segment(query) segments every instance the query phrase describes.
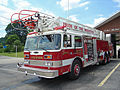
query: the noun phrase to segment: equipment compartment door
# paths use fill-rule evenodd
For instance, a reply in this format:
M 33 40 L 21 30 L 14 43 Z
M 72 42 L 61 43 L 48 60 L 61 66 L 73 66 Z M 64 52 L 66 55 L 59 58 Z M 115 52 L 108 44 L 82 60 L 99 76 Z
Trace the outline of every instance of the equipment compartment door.
M 87 42 L 87 49 L 88 53 L 87 51 L 88 57 L 88 61 L 93 60 L 94 60 L 94 56 L 93 47 L 93 40 L 92 39 L 88 39 Z
M 91 37 L 85 37 L 84 40 L 84 55 L 88 57 L 88 60 L 86 59 L 88 61 L 94 60 L 94 54 L 93 45 L 93 41 Z M 86 58 L 86 57 L 85 56 L 85 58 Z

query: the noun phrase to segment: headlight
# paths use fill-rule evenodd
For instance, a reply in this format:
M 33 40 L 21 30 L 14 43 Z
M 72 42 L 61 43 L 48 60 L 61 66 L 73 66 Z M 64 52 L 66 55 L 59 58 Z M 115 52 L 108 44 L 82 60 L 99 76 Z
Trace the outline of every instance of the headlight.
M 50 62 L 46 61 L 45 64 L 45 66 L 53 66 L 53 62 Z
M 29 64 L 30 61 L 28 60 L 24 60 L 24 64 Z
M 29 54 L 24 54 L 24 58 L 29 58 Z
M 44 55 L 44 59 L 52 59 L 52 55 Z

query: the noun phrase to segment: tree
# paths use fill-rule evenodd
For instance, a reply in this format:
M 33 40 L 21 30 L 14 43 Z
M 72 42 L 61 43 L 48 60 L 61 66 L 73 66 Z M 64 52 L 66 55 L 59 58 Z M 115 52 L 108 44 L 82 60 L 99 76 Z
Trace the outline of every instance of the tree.
M 3 48 L 3 46 L 1 42 L 0 44 L 0 48 Z
M 3 38 L 0 38 L 0 43 L 3 45 L 5 45 L 5 38 L 1 37 Z
M 11 24 L 12 23 L 8 24 L 5 30 L 7 34 L 5 37 L 7 39 L 9 35 L 13 35 L 16 34 L 19 38 L 21 42 L 21 43 L 25 44 L 26 37 L 28 33 L 27 28 L 23 26 L 22 25 L 23 28 L 22 29 L 25 28 L 23 29 L 27 29 L 26 30 L 22 30 L 21 31 L 21 26 L 20 28 L 18 23 L 14 23 L 13 26 L 17 28 L 19 29 L 17 29 L 13 28 Z
M 17 51 L 23 51 L 23 47 L 21 42 L 19 38 L 16 34 L 12 35 L 9 35 L 7 39 L 6 40 L 6 44 L 8 45 L 6 49 L 5 47 L 5 52 L 15 52 L 16 50 L 16 45 L 17 47 Z
M 15 40 L 14 43 L 14 47 L 18 46 L 17 47 L 17 51 L 22 51 L 23 49 L 23 47 L 20 40 Z M 15 51 L 15 50 L 14 49 L 14 51 Z
M 13 45 L 14 43 L 14 41 L 19 40 L 20 40 L 18 36 L 15 34 L 13 35 L 9 35 L 7 39 L 6 40 L 6 44 L 9 45 Z
M 19 46 L 17 45 L 21 45 L 21 44 L 20 40 L 15 40 L 14 43 L 14 45 Z
M 19 51 L 23 51 L 25 42 L 26 41 L 26 37 L 28 33 L 26 26 L 25 28 L 24 25 L 19 26 L 21 25 L 18 23 L 13 23 L 12 26 L 10 22 L 10 24 L 8 24 L 5 30 L 7 34 L 6 33 L 5 40 L 5 44 L 8 45 L 6 49 L 4 50 L 7 52 L 11 52 L 15 51 L 15 44 L 17 46 L 18 50 Z M 27 30 L 22 30 L 22 29 L 26 29 Z M 19 29 L 16 29 L 17 28 Z

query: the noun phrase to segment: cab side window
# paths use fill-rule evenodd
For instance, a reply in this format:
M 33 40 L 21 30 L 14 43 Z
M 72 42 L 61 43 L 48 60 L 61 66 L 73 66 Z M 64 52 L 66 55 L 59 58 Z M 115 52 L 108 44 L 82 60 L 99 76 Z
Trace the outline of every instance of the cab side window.
M 63 46 L 66 47 L 72 47 L 71 36 L 72 35 L 64 35 L 63 38 Z
M 74 37 L 75 43 L 75 47 L 82 47 L 82 40 L 81 36 L 76 36 Z

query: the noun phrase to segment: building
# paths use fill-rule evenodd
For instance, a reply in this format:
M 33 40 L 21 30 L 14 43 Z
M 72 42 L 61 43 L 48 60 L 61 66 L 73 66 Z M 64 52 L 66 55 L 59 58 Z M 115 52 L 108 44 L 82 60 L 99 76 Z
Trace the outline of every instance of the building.
M 114 54 L 115 52 L 114 57 L 116 57 L 116 46 L 117 44 L 120 45 L 120 11 L 118 12 L 112 16 L 101 23 L 99 25 L 95 26 L 95 28 L 104 32 L 106 33 L 104 34 L 111 34 L 111 42 L 113 43 L 114 49 Z

